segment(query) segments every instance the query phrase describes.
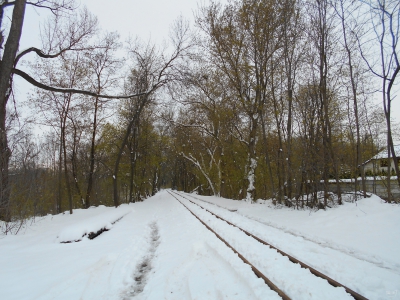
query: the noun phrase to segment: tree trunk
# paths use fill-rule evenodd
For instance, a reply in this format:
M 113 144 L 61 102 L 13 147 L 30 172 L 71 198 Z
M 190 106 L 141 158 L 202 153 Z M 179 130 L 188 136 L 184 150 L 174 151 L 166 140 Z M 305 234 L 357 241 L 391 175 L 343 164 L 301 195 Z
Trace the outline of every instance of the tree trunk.
M 139 102 L 138 107 L 129 124 L 125 133 L 123 140 L 119 149 L 114 167 L 113 178 L 113 198 L 115 207 L 118 207 L 120 204 L 118 192 L 118 177 L 119 167 L 120 161 L 122 157 L 124 147 L 125 147 L 127 142 L 133 126 L 138 119 L 140 115 L 143 108 L 147 102 L 148 95 L 144 95 L 138 99 Z
M 275 191 L 273 177 L 270 160 L 268 152 L 267 140 L 266 135 L 265 125 L 264 116 L 262 119 L 262 124 L 263 144 L 265 155 L 265 159 L 267 166 L 270 179 L 271 188 L 272 196 L 275 197 Z
M 77 177 L 76 158 L 77 137 L 77 129 L 75 124 L 73 123 L 74 128 L 73 145 L 72 156 L 71 160 L 72 168 L 72 172 L 74 184 L 79 196 L 83 207 L 85 206 L 85 201 L 82 195 L 82 194 L 78 181 Z
M 62 164 L 63 150 L 62 131 L 62 124 L 60 127 L 61 132 L 60 135 L 59 155 L 58 168 L 58 193 L 56 201 L 56 212 L 57 214 L 61 213 L 62 207 Z
M 159 176 L 158 174 L 159 170 L 157 167 L 154 170 L 154 174 L 152 184 L 152 189 L 151 196 L 153 196 L 158 192 L 158 188 L 157 188 Z
M 362 185 L 363 197 L 366 198 L 366 189 L 365 174 L 361 159 L 361 152 L 360 129 L 358 109 L 357 94 L 357 89 L 354 76 L 353 66 L 352 59 L 352 55 L 347 39 L 347 35 L 345 23 L 344 9 L 343 4 L 343 0 L 340 1 L 341 12 L 340 19 L 341 19 L 342 27 L 343 32 L 344 44 L 347 54 L 351 82 L 353 101 L 354 113 L 356 125 L 356 166 L 355 171 L 360 170 L 361 176 Z M 357 182 L 358 172 L 356 172 L 355 177 L 355 185 L 357 189 Z
M 65 128 L 65 123 L 66 119 L 64 117 L 64 125 L 62 129 L 62 142 L 63 146 L 64 164 L 64 169 L 65 179 L 68 197 L 68 201 L 70 214 L 73 214 L 72 203 L 72 197 L 70 184 L 68 172 L 67 163 L 66 145 Z
M 397 157 L 398 153 L 396 155 L 394 148 L 390 121 L 390 117 L 391 101 L 392 101 L 391 96 L 391 90 L 395 80 L 400 71 L 400 66 L 398 65 L 398 61 L 395 62 L 397 62 L 397 66 L 395 71 L 394 72 L 392 77 L 389 81 L 388 89 L 386 95 L 387 93 L 388 111 L 388 115 L 387 120 L 389 121 L 388 124 L 388 140 L 390 148 L 391 153 L 392 151 L 392 156 L 393 160 L 398 184 L 400 188 L 400 177 L 399 162 Z
M 133 139 L 131 140 L 130 153 L 130 179 L 129 198 L 129 202 L 135 202 L 134 195 L 134 187 L 135 183 L 134 182 L 134 178 L 136 167 L 136 157 L 137 153 L 136 152 L 137 146 L 136 141 L 137 143 L 137 130 L 136 126 L 133 130 Z
M 11 153 L 8 144 L 6 128 L 6 108 L 7 102 L 11 93 L 11 85 L 12 77 L 11 73 L 16 55 L 18 49 L 22 31 L 25 10 L 26 0 L 15 0 L 10 29 L 8 38 L 4 48 L 3 56 L 0 65 L 0 220 L 10 221 L 9 206 L 10 196 L 9 173 L 9 161 Z
M 291 158 L 292 130 L 292 111 L 293 93 L 291 83 L 291 77 L 289 74 L 288 79 L 288 84 L 289 88 L 288 93 L 288 111 L 287 132 L 287 156 L 286 160 L 287 164 L 287 195 L 289 200 L 291 200 L 292 196 L 292 173 Z
M 257 131 L 258 119 L 254 119 L 252 115 L 251 120 L 251 127 L 249 136 L 248 151 L 249 158 L 248 165 L 249 170 L 247 176 L 248 183 L 247 194 L 246 199 L 249 201 L 253 201 L 255 197 L 255 185 L 254 187 L 255 179 L 255 170 L 257 166 L 256 153 L 255 154 L 256 137 Z
M 90 164 L 88 182 L 87 190 L 85 200 L 85 208 L 89 208 L 91 204 L 91 198 L 93 183 L 93 178 L 95 159 L 95 145 L 97 126 L 97 119 L 98 103 L 99 99 L 97 96 L 95 99 L 95 108 L 94 112 L 93 129 L 91 142 L 90 159 Z

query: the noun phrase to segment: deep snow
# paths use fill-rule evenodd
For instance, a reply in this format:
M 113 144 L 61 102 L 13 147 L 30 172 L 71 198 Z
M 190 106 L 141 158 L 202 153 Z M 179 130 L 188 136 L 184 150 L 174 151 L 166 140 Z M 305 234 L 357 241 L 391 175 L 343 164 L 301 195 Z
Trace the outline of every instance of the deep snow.
M 117 209 L 103 206 L 86 210 L 75 210 L 73 215 L 63 214 L 38 219 L 23 232 L 15 236 L 9 235 L 0 237 L 0 299 L 281 299 L 272 291 L 239 258 L 209 231 L 165 190 L 143 202 L 121 206 Z M 208 209 L 230 220 L 367 297 L 373 299 L 400 298 L 400 206 L 385 204 L 376 196 L 324 211 L 297 211 L 285 208 L 277 209 L 268 204 L 253 204 L 214 197 L 194 196 L 238 212 L 231 212 L 220 207 L 193 199 Z M 200 208 L 186 200 L 185 204 L 216 230 L 273 281 L 294 299 L 345 299 L 349 296 L 341 289 L 336 289 L 285 259 L 272 250 L 255 242 L 236 229 L 212 217 Z M 73 239 L 105 226 L 109 229 L 91 241 L 84 236 L 80 242 L 64 244 L 59 242 L 68 239 Z

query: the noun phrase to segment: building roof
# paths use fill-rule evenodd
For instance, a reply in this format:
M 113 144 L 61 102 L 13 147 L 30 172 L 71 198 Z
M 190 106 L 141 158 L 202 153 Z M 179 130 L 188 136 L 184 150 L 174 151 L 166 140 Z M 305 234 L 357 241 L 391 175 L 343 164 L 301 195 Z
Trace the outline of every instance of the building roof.
M 373 160 L 376 160 L 386 158 L 388 157 L 387 148 L 385 148 L 385 149 L 381 151 L 377 154 L 368 160 L 366 161 L 361 165 L 363 165 Z M 398 157 L 400 156 L 400 144 L 398 145 L 394 145 L 394 150 L 396 154 L 397 158 Z M 392 155 L 391 156 L 392 158 Z
M 386 148 L 371 158 L 371 160 L 379 159 L 383 158 L 387 158 L 388 157 L 387 148 Z M 394 145 L 394 150 L 396 154 L 397 157 L 400 156 L 400 145 Z

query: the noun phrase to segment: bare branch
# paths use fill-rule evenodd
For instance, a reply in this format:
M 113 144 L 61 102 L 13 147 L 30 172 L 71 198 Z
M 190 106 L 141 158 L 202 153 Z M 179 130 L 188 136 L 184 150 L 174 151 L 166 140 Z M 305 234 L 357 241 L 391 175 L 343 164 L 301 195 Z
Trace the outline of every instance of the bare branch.
M 86 95 L 96 97 L 110 99 L 127 99 L 141 96 L 148 95 L 155 91 L 160 85 L 154 85 L 150 90 L 130 95 L 122 95 L 116 96 L 96 94 L 96 93 L 88 91 L 69 88 L 62 88 L 52 87 L 41 83 L 36 80 L 26 73 L 18 69 L 12 69 L 12 73 L 17 75 L 21 77 L 33 85 L 39 88 L 49 91 L 63 93 L 70 93 Z
M 60 51 L 56 53 L 52 54 L 46 54 L 41 50 L 37 48 L 33 47 L 31 47 L 27 49 L 18 54 L 15 60 L 14 66 L 17 66 L 18 63 L 21 58 L 27 54 L 33 52 L 35 52 L 39 57 L 44 58 L 56 58 L 58 57 L 67 51 L 79 51 L 88 50 L 92 48 L 71 48 L 73 47 L 63 49 Z M 92 47 L 93 49 L 95 48 L 93 47 Z
M 76 8 L 74 5 L 74 1 L 72 0 L 55 1 L 43 0 L 39 0 L 35 1 L 27 1 L 26 4 L 40 8 L 44 8 L 49 9 L 54 15 L 62 10 L 72 10 Z M 1 8 L 3 8 L 15 5 L 15 1 L 11 1 L 11 2 L 6 1 L 0 5 Z
M 74 0 L 64 0 L 60 1 L 54 0 L 39 0 L 35 1 L 27 1 L 26 4 L 28 5 L 35 6 L 35 7 L 48 9 L 55 15 L 59 13 L 63 10 L 74 10 L 76 7 Z

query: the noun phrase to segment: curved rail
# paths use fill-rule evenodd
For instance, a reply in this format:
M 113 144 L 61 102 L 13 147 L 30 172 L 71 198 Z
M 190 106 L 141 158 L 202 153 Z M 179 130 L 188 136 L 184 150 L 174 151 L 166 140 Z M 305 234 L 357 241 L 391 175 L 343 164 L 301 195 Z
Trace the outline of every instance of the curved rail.
M 299 264 L 303 268 L 307 269 L 313 274 L 318 277 L 322 278 L 328 281 L 328 283 L 335 287 L 343 287 L 354 299 L 359 300 L 369 300 L 365 297 L 338 282 L 305 263 L 304 263 L 267 242 L 254 235 L 242 228 L 228 221 L 216 214 L 210 211 L 199 204 L 194 202 L 186 197 L 178 193 L 172 192 L 200 207 L 216 217 L 221 220 L 232 226 L 236 227 L 247 235 L 253 238 L 259 242 L 275 250 L 282 255 L 287 257 L 291 262 Z M 179 200 L 175 196 L 175 199 Z M 191 196 L 196 199 L 198 198 Z M 210 203 L 205 201 L 203 202 Z

